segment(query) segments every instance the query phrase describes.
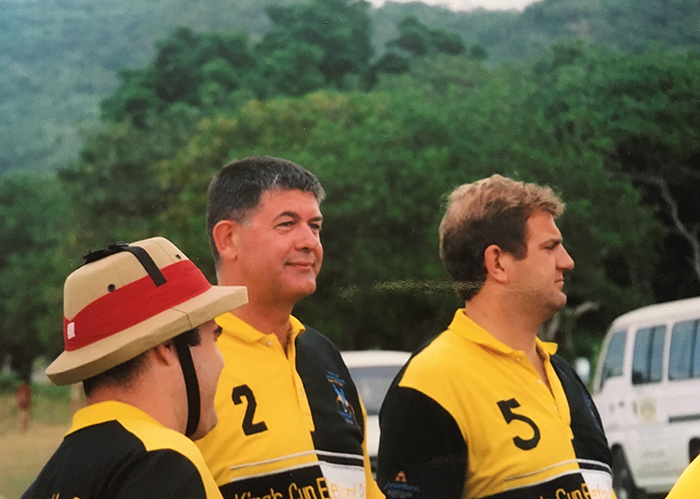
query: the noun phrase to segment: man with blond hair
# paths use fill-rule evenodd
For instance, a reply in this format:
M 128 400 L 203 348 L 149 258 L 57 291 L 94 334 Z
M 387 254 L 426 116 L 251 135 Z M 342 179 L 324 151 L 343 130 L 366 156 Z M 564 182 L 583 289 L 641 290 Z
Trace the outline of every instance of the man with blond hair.
M 612 497 L 611 456 L 598 414 L 585 387 L 572 368 L 555 353 L 557 345 L 540 341 L 536 336 L 541 325 L 566 304 L 567 298 L 563 291 L 564 273 L 574 267 L 554 220 L 563 212 L 564 205 L 549 188 L 496 176 L 460 186 L 451 195 L 440 228 L 440 256 L 465 306 L 457 311 L 449 328 L 412 356 L 391 387 L 380 413 L 381 432 L 377 481 L 388 498 L 465 499 L 469 498 L 534 499 Z

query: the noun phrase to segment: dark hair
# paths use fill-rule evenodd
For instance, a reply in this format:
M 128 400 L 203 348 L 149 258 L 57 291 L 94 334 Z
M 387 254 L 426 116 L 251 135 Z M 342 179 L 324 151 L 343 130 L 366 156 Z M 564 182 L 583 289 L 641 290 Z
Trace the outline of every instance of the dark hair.
M 148 351 L 144 351 L 135 357 L 94 376 L 83 380 L 83 388 L 86 396 L 90 396 L 96 390 L 104 386 L 111 385 L 128 388 L 144 370 L 145 366 L 145 359 Z M 201 343 L 201 339 L 198 327 L 184 332 L 177 336 L 185 338 L 185 343 L 189 346 L 196 346 Z
M 261 195 L 266 191 L 275 189 L 290 190 L 298 190 L 312 193 L 320 205 L 325 194 L 321 184 L 315 176 L 297 164 L 280 158 L 261 156 L 253 156 L 232 162 L 224 166 L 211 181 L 208 191 L 207 214 L 207 229 L 210 245 L 215 261 L 218 265 L 219 256 L 213 237 L 213 230 L 216 224 L 222 220 L 231 220 L 238 223 L 243 223 L 259 204 Z
M 446 269 L 454 280 L 457 293 L 463 300 L 468 301 L 479 292 L 485 281 L 487 271 L 484 264 L 484 252 L 492 243 L 519 259 L 527 257 L 527 219 L 537 211 L 544 211 L 557 218 L 563 211 L 564 205 L 549 187 L 516 181 L 496 174 L 488 178 L 469 184 L 464 184 L 453 191 L 450 195 L 446 212 L 440 226 L 440 256 Z

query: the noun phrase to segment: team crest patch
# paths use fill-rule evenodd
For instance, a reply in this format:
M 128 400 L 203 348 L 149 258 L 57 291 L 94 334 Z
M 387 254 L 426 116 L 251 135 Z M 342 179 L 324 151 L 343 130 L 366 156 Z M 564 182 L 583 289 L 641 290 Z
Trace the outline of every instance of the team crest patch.
M 344 392 L 345 381 L 338 375 L 330 371 L 327 371 L 327 378 L 335 391 L 336 399 L 336 404 L 339 414 L 344 418 L 347 423 L 358 426 L 354 409 L 347 399 Z

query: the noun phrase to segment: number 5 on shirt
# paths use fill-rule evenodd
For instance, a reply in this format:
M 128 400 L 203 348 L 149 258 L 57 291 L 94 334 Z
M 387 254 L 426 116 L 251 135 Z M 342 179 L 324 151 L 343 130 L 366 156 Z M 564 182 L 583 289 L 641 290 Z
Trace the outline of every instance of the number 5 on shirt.
M 519 414 L 513 413 L 512 410 L 521 406 L 514 398 L 510 399 L 497 402 L 500 410 L 504 417 L 505 421 L 509 424 L 515 420 L 521 421 L 529 425 L 533 429 L 534 433 L 533 437 L 527 440 L 517 436 L 513 438 L 515 445 L 522 450 L 530 450 L 536 447 L 540 440 L 540 431 L 534 421 L 526 416 Z

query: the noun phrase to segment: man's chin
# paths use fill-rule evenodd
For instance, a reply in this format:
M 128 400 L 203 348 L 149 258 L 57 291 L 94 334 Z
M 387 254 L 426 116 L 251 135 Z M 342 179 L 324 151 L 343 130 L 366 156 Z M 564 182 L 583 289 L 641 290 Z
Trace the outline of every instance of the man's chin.
M 567 297 L 564 293 L 560 293 L 560 294 L 554 302 L 553 301 L 552 308 L 553 306 L 555 312 L 565 307 L 567 303 Z
M 546 308 L 545 318 L 544 318 L 543 322 L 552 318 L 557 312 L 565 307 L 567 302 L 567 297 L 562 293 L 557 300 L 552 300 Z
M 298 301 L 314 293 L 317 287 L 315 281 L 296 285 L 289 288 L 290 293 L 288 294 L 295 296 L 297 301 Z

